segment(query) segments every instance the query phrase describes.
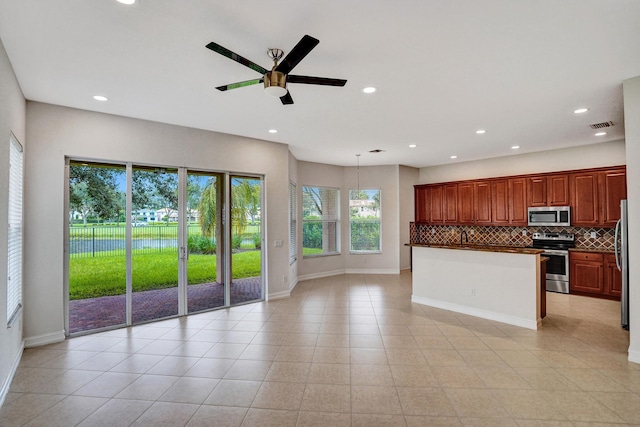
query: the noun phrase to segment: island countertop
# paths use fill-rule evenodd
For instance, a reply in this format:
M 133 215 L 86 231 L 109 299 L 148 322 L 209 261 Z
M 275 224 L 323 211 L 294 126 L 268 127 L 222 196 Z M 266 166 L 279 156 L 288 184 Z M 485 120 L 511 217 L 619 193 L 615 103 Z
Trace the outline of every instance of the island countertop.
M 546 310 L 545 291 L 541 289 L 545 263 L 541 261 L 543 250 L 529 248 L 462 245 L 422 245 L 410 245 L 412 250 L 412 302 L 532 329 L 540 329 Z
M 447 249 L 460 250 L 468 250 L 489 252 L 512 253 L 532 255 L 542 254 L 545 250 L 525 247 L 506 246 L 494 245 L 485 245 L 465 244 L 461 245 L 455 244 L 446 245 L 442 244 L 430 244 L 410 243 L 406 246 L 417 247 L 423 247 Z

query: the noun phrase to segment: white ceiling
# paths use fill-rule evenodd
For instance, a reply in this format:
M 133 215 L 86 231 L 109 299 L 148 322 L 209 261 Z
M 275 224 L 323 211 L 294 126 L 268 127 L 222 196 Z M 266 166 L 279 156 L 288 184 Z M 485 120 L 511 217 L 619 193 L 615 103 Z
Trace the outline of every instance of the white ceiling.
M 286 1 L 140 0 L 132 7 L 109 0 L 0 0 L 0 34 L 26 99 L 286 143 L 299 160 L 353 166 L 359 153 L 361 165 L 400 164 L 420 167 L 515 154 L 510 146 L 519 144 L 521 153 L 623 139 L 622 80 L 640 75 L 640 0 L 412 0 Z M 348 79 L 344 88 L 295 84 L 288 85 L 295 104 L 284 107 L 278 99 L 267 96 L 259 85 L 222 92 L 213 89 L 217 86 L 260 77 L 258 73 L 205 48 L 211 40 L 267 68 L 272 66 L 265 49 L 272 47 L 282 48 L 286 54 L 305 33 L 320 39 L 320 43 L 291 73 L 295 74 Z M 596 137 L 589 124 L 610 121 L 615 124 L 604 137 Z M 379 89 L 373 95 L 362 94 L 363 87 L 371 85 Z M 590 109 L 585 115 L 573 115 L 574 109 L 585 106 Z M 110 99 L 102 104 L 91 98 L 98 93 Z M 385 153 L 369 154 L 371 149 L 384 149 Z M 487 129 L 486 135 L 476 135 L 477 129 Z

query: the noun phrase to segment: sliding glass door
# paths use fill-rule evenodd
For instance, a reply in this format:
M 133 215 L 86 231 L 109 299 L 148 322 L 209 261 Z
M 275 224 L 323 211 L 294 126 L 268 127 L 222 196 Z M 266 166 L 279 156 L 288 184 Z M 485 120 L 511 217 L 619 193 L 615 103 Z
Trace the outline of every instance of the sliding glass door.
M 188 252 L 186 269 L 188 285 L 187 289 L 188 313 L 192 313 L 225 306 L 224 239 L 224 234 L 222 218 L 224 174 L 189 172 L 187 178 L 187 248 Z
M 132 293 L 131 305 L 132 323 L 135 324 L 178 315 L 178 236 L 179 232 L 178 221 L 178 169 L 155 168 L 132 166 L 132 173 L 131 253 L 131 271 Z
M 112 327 L 126 324 L 126 224 L 125 211 L 126 189 L 126 170 L 125 166 L 78 162 L 70 162 L 67 169 L 68 179 L 68 226 L 67 230 L 68 248 L 67 268 L 68 284 L 68 333 L 72 334 L 89 330 Z
M 68 334 L 135 324 L 263 299 L 262 212 L 262 178 L 174 168 L 68 161 L 69 221 L 68 227 Z
M 262 299 L 262 224 L 261 215 L 262 181 L 259 177 L 230 176 L 231 213 L 230 217 L 231 247 L 231 271 L 230 304 L 234 305 L 246 302 Z

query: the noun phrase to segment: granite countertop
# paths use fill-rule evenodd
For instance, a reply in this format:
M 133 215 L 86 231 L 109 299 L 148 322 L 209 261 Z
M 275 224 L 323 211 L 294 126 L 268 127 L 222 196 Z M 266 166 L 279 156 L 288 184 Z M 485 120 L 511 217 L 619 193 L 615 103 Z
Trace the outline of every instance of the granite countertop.
M 519 254 L 529 254 L 534 255 L 543 253 L 544 251 L 540 249 L 529 248 L 525 247 L 502 246 L 496 245 L 476 245 L 472 244 L 456 245 L 428 244 L 411 243 L 406 245 L 410 246 L 438 248 L 460 250 L 471 250 L 489 252 L 514 253 Z
M 602 249 L 596 249 L 576 248 L 570 248 L 569 251 L 581 252 L 596 253 L 610 254 L 614 254 L 615 252 L 614 250 Z

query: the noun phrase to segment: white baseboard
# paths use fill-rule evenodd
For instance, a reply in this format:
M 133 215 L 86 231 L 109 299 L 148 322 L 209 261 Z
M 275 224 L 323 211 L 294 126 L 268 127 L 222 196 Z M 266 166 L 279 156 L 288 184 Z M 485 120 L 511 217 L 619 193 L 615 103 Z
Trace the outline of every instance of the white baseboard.
M 40 346 L 54 343 L 61 342 L 65 340 L 65 333 L 63 329 L 61 331 L 48 334 L 44 334 L 36 336 L 30 337 L 25 338 L 25 347 L 27 348 Z
M 395 275 L 400 274 L 400 270 L 396 269 L 346 269 L 344 274 L 372 274 L 391 275 Z
M 640 351 L 629 350 L 628 353 L 628 359 L 630 362 L 640 364 Z
M 298 280 L 300 281 L 309 280 L 320 278 L 328 277 L 345 274 L 345 270 L 335 270 L 333 271 L 315 273 L 304 275 L 298 276 Z
M 289 283 L 289 290 L 284 291 L 280 292 L 275 292 L 267 296 L 267 301 L 273 301 L 278 299 L 289 298 L 291 295 L 291 293 L 298 283 L 298 279 L 296 276 L 296 278 L 293 282 Z
M 22 341 L 20 351 L 17 352 L 16 356 L 13 361 L 7 377 L 2 385 L 0 389 L 0 409 L 3 405 L 10 388 L 10 386 L 14 377 L 20 362 L 25 345 L 25 341 Z
M 541 319 L 533 320 L 506 315 L 499 313 L 451 303 L 431 299 L 412 295 L 411 301 L 420 304 L 456 312 L 513 325 L 529 329 L 537 330 L 541 325 Z

